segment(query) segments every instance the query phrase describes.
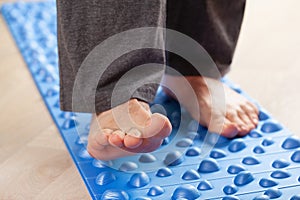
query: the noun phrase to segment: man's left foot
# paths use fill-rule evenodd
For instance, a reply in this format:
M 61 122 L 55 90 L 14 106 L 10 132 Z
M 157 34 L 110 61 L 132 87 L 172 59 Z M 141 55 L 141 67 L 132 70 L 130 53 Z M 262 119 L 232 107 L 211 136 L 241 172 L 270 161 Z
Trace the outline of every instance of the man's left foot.
M 190 76 L 184 77 L 165 75 L 163 85 L 169 89 L 165 89 L 166 93 L 172 96 L 176 96 L 177 100 L 182 104 L 195 120 L 199 121 L 200 124 L 208 128 L 210 132 L 218 133 L 226 137 L 244 136 L 257 126 L 258 122 L 258 116 L 259 112 L 257 106 L 239 94 L 220 81 L 215 79 L 199 76 Z M 193 99 L 191 93 L 195 94 Z M 199 106 L 199 110 L 195 108 Z

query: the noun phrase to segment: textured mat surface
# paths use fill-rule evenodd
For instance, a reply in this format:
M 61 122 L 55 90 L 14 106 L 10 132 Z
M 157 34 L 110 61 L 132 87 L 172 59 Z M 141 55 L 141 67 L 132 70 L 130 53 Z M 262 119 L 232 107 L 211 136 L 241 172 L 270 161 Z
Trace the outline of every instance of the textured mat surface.
M 230 140 L 211 133 L 201 127 L 197 128 L 197 124 L 179 107 L 178 103 L 168 98 L 162 93 L 158 93 L 155 103 L 163 105 L 163 110 L 158 106 L 152 106 L 152 110 L 159 112 L 164 111 L 171 121 L 174 128 L 172 135 L 165 140 L 161 148 L 150 154 L 141 154 L 108 162 L 104 162 L 91 158 L 85 149 L 89 126 L 90 114 L 85 114 L 62 112 L 59 108 L 59 90 L 56 32 L 55 2 L 42 2 L 40 3 L 15 3 L 2 5 L 2 13 L 11 31 L 36 84 L 45 102 L 84 181 L 93 199 L 173 199 L 189 200 L 198 199 L 300 199 L 300 140 L 294 136 L 283 126 L 271 117 L 264 109 L 260 108 L 260 121 L 258 127 L 249 133 L 246 137 Z M 243 95 L 247 96 L 242 90 L 227 80 L 223 80 L 230 86 Z M 179 124 L 183 124 L 183 129 L 178 130 Z

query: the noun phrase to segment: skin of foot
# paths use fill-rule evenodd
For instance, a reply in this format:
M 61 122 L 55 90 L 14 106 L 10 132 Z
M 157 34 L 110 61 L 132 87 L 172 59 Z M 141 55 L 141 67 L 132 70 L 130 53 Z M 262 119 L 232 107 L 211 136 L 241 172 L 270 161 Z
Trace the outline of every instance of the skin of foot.
M 180 99 L 180 103 L 182 104 L 195 120 L 199 121 L 200 124 L 208 128 L 210 132 L 218 133 L 225 137 L 232 138 L 238 136 L 244 136 L 257 126 L 259 120 L 258 117 L 259 111 L 256 105 L 251 102 L 241 95 L 236 92 L 220 81 L 215 79 L 199 76 L 177 76 L 165 75 L 163 82 L 165 92 L 175 98 Z M 194 93 L 194 95 L 197 99 L 199 110 L 195 109 L 195 106 L 191 102 L 191 96 L 190 91 L 187 85 L 191 88 Z
M 258 116 L 259 112 L 257 106 L 218 80 L 200 76 L 191 76 L 181 77 L 165 75 L 163 80 L 164 90 L 167 94 L 179 100 L 182 104 L 195 120 L 199 121 L 200 124 L 208 128 L 210 132 L 218 133 L 225 137 L 232 138 L 238 136 L 243 136 L 256 127 L 258 123 Z M 110 160 L 139 153 L 144 153 L 156 150 L 161 144 L 164 138 L 169 136 L 172 128 L 168 119 L 163 115 L 156 113 L 152 114 L 147 103 L 133 99 L 126 103 L 104 112 L 98 115 L 94 114 L 91 121 L 87 149 L 91 156 L 97 159 L 104 160 Z M 196 106 L 191 101 L 191 89 L 195 97 Z
M 142 153 L 151 152 L 157 149 L 161 144 L 164 138 L 170 135 L 172 129 L 170 121 L 163 115 L 156 113 L 152 114 L 147 103 L 132 98 L 131 100 L 112 109 L 101 113 L 97 115 L 93 113 L 90 126 L 90 132 L 88 138 L 87 150 L 92 157 L 102 160 L 111 160 L 122 157 L 133 155 L 136 153 Z

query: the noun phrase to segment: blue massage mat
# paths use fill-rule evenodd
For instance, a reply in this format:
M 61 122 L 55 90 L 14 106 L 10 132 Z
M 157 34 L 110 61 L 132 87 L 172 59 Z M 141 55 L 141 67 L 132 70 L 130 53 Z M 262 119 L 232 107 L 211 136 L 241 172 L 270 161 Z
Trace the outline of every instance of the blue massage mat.
M 86 151 L 87 136 L 89 129 L 90 114 L 63 112 L 59 109 L 59 88 L 56 31 L 56 10 L 54 1 L 26 3 L 22 2 L 4 4 L 1 10 L 4 18 L 27 65 L 29 70 L 52 117 L 90 193 L 92 199 L 110 200 L 115 199 L 125 200 L 129 199 L 144 200 L 167 200 L 222 199 L 226 200 L 245 199 L 265 200 L 269 199 L 300 200 L 300 140 L 273 118 L 261 106 L 259 117 L 260 121 L 258 127 L 250 132 L 247 136 L 230 140 L 213 133 L 208 133 L 206 129 L 198 126 L 177 102 L 168 98 L 160 89 L 153 105 L 158 104 L 162 106 L 165 114 L 170 120 L 173 126 L 173 131 L 170 137 L 166 138 L 160 148 L 154 152 L 145 154 L 140 154 L 107 162 L 93 159 Z M 228 80 L 222 80 L 239 93 L 254 101 L 239 88 Z M 152 106 L 153 112 L 161 112 L 160 106 Z M 179 125 L 185 128 L 179 129 Z

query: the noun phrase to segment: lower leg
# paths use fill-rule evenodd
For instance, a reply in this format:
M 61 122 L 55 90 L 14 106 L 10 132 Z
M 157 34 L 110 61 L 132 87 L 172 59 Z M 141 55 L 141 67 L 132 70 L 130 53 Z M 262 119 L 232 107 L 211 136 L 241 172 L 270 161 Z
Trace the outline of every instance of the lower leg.
M 244 14 L 245 0 L 233 0 L 229 2 L 215 0 L 195 1 L 191 0 L 181 1 L 175 1 L 169 0 L 167 3 L 167 28 L 173 29 L 188 36 L 196 41 L 204 48 L 215 63 L 218 69 L 210 73 L 209 70 L 203 70 L 208 68 L 201 68 L 204 72 L 199 73 L 193 65 L 177 55 L 171 53 L 167 53 L 168 58 L 167 61 L 169 66 L 179 72 L 182 76 L 177 76 L 168 71 L 164 78 L 164 85 L 173 91 L 182 102 L 181 102 L 196 120 L 213 132 L 218 132 L 223 135 L 229 137 L 233 137 L 237 135 L 244 135 L 256 126 L 258 122 L 258 110 L 256 106 L 245 98 L 229 88 L 218 79 L 228 72 L 237 42 Z M 200 112 L 191 105 L 191 94 L 187 94 L 188 89 L 185 89 L 185 82 L 188 82 L 196 96 Z M 172 46 L 174 41 L 169 38 L 167 33 L 166 38 Z

